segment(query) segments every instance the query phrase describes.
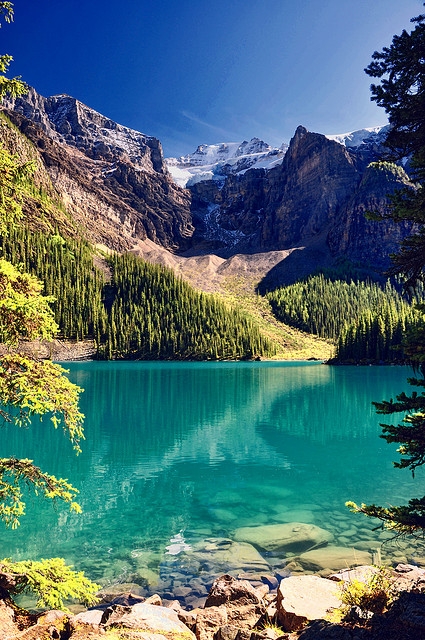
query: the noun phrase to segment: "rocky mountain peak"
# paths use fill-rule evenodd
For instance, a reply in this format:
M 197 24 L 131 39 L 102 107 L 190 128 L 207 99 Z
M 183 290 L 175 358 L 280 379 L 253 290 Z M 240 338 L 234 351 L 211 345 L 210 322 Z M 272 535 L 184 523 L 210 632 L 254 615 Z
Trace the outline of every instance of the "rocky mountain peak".
M 135 167 L 146 172 L 164 173 L 167 171 L 163 161 L 162 147 L 159 140 L 119 124 L 97 112 L 76 99 L 65 94 L 57 95 L 45 98 L 31 88 L 28 94 L 14 100 L 7 101 L 5 106 L 23 115 L 30 120 L 39 124 L 51 139 L 77 148 L 90 158 L 101 159 L 112 162 L 116 160 L 128 160 Z
M 171 174 L 176 183 L 185 188 L 206 180 L 213 180 L 220 183 L 229 175 L 241 175 L 251 168 L 271 168 L 281 162 L 287 150 L 287 146 L 284 142 L 280 147 L 273 147 L 258 138 L 253 138 L 249 141 L 211 145 L 202 144 L 198 146 L 195 152 L 178 158 L 167 158 L 166 163 Z
M 256 137 L 255 137 L 248 141 L 243 141 L 239 146 L 236 152 L 235 156 L 241 156 L 249 154 L 258 153 L 269 152 L 273 149 L 270 145 Z
M 194 153 L 163 161 L 161 145 L 156 139 L 116 123 L 70 96 L 60 95 L 44 98 L 31 89 L 29 94 L 10 103 L 12 120 L 38 148 L 55 187 L 73 217 L 91 240 L 117 250 L 142 251 L 141 243 L 148 241 L 155 245 L 194 258 L 211 252 L 224 259 L 241 254 L 250 255 L 287 252 L 282 266 L 274 268 L 269 280 L 273 284 L 290 281 L 330 264 L 342 256 L 378 268 L 388 266 L 388 258 L 409 230 L 385 221 L 378 224 L 365 219 L 366 210 L 388 211 L 387 195 L 406 182 L 406 177 L 368 167 L 371 162 L 379 159 L 384 135 L 379 127 L 333 137 L 311 132 L 300 124 L 288 146 L 273 147 L 257 137 L 242 142 L 199 145 Z

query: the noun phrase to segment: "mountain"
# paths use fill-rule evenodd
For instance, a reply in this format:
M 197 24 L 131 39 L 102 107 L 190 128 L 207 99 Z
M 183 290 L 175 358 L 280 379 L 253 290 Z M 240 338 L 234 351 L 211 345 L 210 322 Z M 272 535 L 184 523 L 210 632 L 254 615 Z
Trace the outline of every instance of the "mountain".
M 263 168 L 268 169 L 280 163 L 289 145 L 284 143 L 278 148 L 272 147 L 258 138 L 254 138 L 249 141 L 244 141 L 240 143 L 222 143 L 214 145 L 199 145 L 194 153 L 176 158 L 167 158 L 165 161 L 170 172 L 176 183 L 183 187 L 189 187 L 198 182 L 211 179 L 221 182 L 229 175 L 242 174 L 250 168 Z
M 231 277 L 242 276 L 252 289 L 260 283 L 266 288 L 293 281 L 322 267 L 332 266 L 343 258 L 362 263 L 368 269 L 381 270 L 388 266 L 389 254 L 397 250 L 398 243 L 409 231 L 408 226 L 366 221 L 365 212 L 371 210 L 385 211 L 389 208 L 387 195 L 409 181 L 403 169 L 381 164 L 369 165 L 380 158 L 385 130 L 378 128 L 327 137 L 299 126 L 289 144 L 275 148 L 256 138 L 248 142 L 200 145 L 194 153 L 175 159 L 164 160 L 160 142 L 156 139 L 118 124 L 71 97 L 62 95 L 44 98 L 31 89 L 29 94 L 7 104 L 9 118 L 32 142 L 69 216 L 91 242 L 114 250 L 135 252 L 151 260 L 166 264 L 203 289 L 218 289 Z
M 44 98 L 31 89 L 28 95 L 6 103 L 8 116 L 19 129 L 37 148 L 56 188 L 68 210 L 92 242 L 117 250 L 131 250 L 137 242 L 148 238 L 166 248 L 172 250 L 186 248 L 193 232 L 190 209 L 190 195 L 172 180 L 164 163 L 161 145 L 158 140 L 118 124 L 98 113 L 70 96 L 62 95 Z
M 242 174 L 251 168 L 268 170 L 280 164 L 288 149 L 288 144 L 283 142 L 280 147 L 273 147 L 258 138 L 254 138 L 248 141 L 210 145 L 203 144 L 198 146 L 195 152 L 176 158 L 166 158 L 165 162 L 175 182 L 183 187 L 188 187 L 205 180 L 215 180 L 222 183 L 226 176 L 231 175 Z M 358 130 L 343 134 L 324 136 L 330 140 L 333 140 L 358 153 L 372 152 L 381 148 L 389 126 L 385 126 Z
M 379 159 L 381 151 L 380 132 L 367 131 L 366 137 L 357 136 L 356 147 L 348 147 L 348 135 L 344 136 L 345 144 L 316 133 L 312 133 L 299 126 L 279 164 L 269 169 L 250 169 L 240 174 L 230 174 L 222 181 L 206 180 L 190 185 L 193 222 L 195 227 L 194 242 L 202 241 L 204 249 L 225 257 L 238 253 L 249 254 L 274 250 L 284 250 L 292 252 L 274 273 L 282 281 L 292 281 L 322 266 L 328 266 L 343 257 L 363 263 L 373 269 L 381 269 L 388 266 L 389 254 L 395 251 L 400 240 L 409 231 L 406 226 L 385 222 L 370 222 L 364 217 L 367 210 L 388 211 L 388 194 L 408 182 L 408 177 L 401 168 L 391 170 L 390 165 L 369 164 Z

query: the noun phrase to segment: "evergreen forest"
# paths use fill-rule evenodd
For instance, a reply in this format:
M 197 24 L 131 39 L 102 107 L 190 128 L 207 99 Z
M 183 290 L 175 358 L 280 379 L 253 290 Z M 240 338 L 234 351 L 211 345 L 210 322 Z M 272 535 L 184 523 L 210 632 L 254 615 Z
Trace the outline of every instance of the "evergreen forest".
M 418 298 L 423 297 L 418 293 L 410 300 L 403 296 L 389 280 L 384 285 L 370 280 L 335 278 L 331 275 L 321 273 L 286 287 L 281 287 L 266 295 L 277 318 L 284 323 L 331 340 L 336 344 L 336 361 L 347 363 L 402 363 L 406 360 L 403 345 L 404 336 L 416 327 L 421 320 L 422 314 L 417 306 Z
M 17 227 L 1 239 L 0 248 L 3 257 L 24 270 L 37 276 L 44 284 L 44 294 L 53 297 L 52 305 L 62 338 L 79 340 L 94 338 L 98 358 L 113 359 L 236 359 L 275 355 L 277 348 L 272 341 L 262 335 L 255 321 L 245 312 L 227 304 L 217 295 L 200 292 L 178 277 L 169 268 L 148 263 L 131 254 L 105 256 L 103 271 L 93 265 L 94 249 L 82 239 L 66 239 L 57 233 L 48 235 L 22 227 Z

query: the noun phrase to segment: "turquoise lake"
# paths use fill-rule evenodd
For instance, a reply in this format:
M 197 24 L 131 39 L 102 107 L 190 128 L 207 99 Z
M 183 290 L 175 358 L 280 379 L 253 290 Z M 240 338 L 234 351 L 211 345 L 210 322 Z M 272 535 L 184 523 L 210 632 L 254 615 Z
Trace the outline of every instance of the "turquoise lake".
M 28 457 L 47 472 L 69 479 L 80 491 L 81 516 L 30 495 L 26 515 L 17 531 L 0 530 L 1 556 L 16 559 L 60 556 L 101 584 L 138 583 L 147 591 L 166 590 L 167 579 L 179 568 L 180 553 L 209 540 L 232 540 L 236 528 L 290 522 L 311 522 L 332 532 L 337 544 L 353 545 L 357 536 L 379 537 L 382 533 L 371 530 L 377 523 L 348 511 L 344 501 L 402 504 L 411 497 L 424 495 L 421 470 L 413 481 L 410 472 L 393 469 L 392 460 L 397 460 L 396 448 L 381 440 L 379 422 L 388 422 L 387 416 L 378 416 L 370 402 L 388 399 L 409 388 L 406 379 L 412 371 L 405 367 L 331 367 L 316 363 L 160 363 L 104 363 L 65 363 L 71 379 L 85 389 L 80 402 L 86 418 L 83 452 L 77 457 L 62 432 L 54 430 L 47 419 L 24 430 L 3 426 L 2 456 Z M 388 549 L 387 554 L 408 560 L 413 551 L 407 546 Z M 180 573 L 193 580 L 193 565 L 180 562 Z M 208 580 L 215 566 L 208 567 Z M 272 564 L 286 559 L 273 558 Z

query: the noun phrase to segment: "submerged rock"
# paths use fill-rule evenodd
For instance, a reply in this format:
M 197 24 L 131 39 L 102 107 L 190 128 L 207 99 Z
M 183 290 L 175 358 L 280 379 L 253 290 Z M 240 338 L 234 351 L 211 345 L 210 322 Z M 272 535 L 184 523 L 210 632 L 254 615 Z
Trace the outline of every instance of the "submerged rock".
M 176 555 L 164 554 L 160 567 L 161 583 L 166 589 L 170 596 L 176 598 L 185 606 L 197 607 L 204 603 L 210 589 L 216 577 L 225 574 L 231 574 L 238 575 L 242 573 L 252 576 L 260 576 L 271 572 L 270 566 L 254 546 L 245 542 L 238 542 L 224 538 L 208 538 L 191 544 Z
M 179 568 L 180 572 L 195 576 L 205 574 L 216 576 L 224 573 L 239 572 L 255 573 L 262 572 L 269 572 L 270 568 L 267 562 L 253 546 L 246 542 L 239 542 L 228 539 L 214 538 L 209 538 L 193 544 L 190 549 L 186 549 L 176 556 L 164 556 L 161 566 L 161 578 L 173 567 Z
M 328 574 L 333 571 L 338 571 L 345 568 L 362 565 L 367 565 L 372 563 L 372 556 L 368 551 L 364 551 L 348 547 L 329 545 L 326 547 L 312 550 L 297 556 L 296 560 L 302 567 L 304 571 L 320 572 L 325 570 Z
M 314 547 L 324 545 L 333 540 L 333 534 L 328 531 L 313 524 L 309 524 L 298 522 L 293 522 L 289 523 L 268 525 L 253 527 L 243 527 L 236 530 L 234 536 L 234 540 L 247 542 L 261 549 L 272 552 L 293 553 L 301 553 Z

